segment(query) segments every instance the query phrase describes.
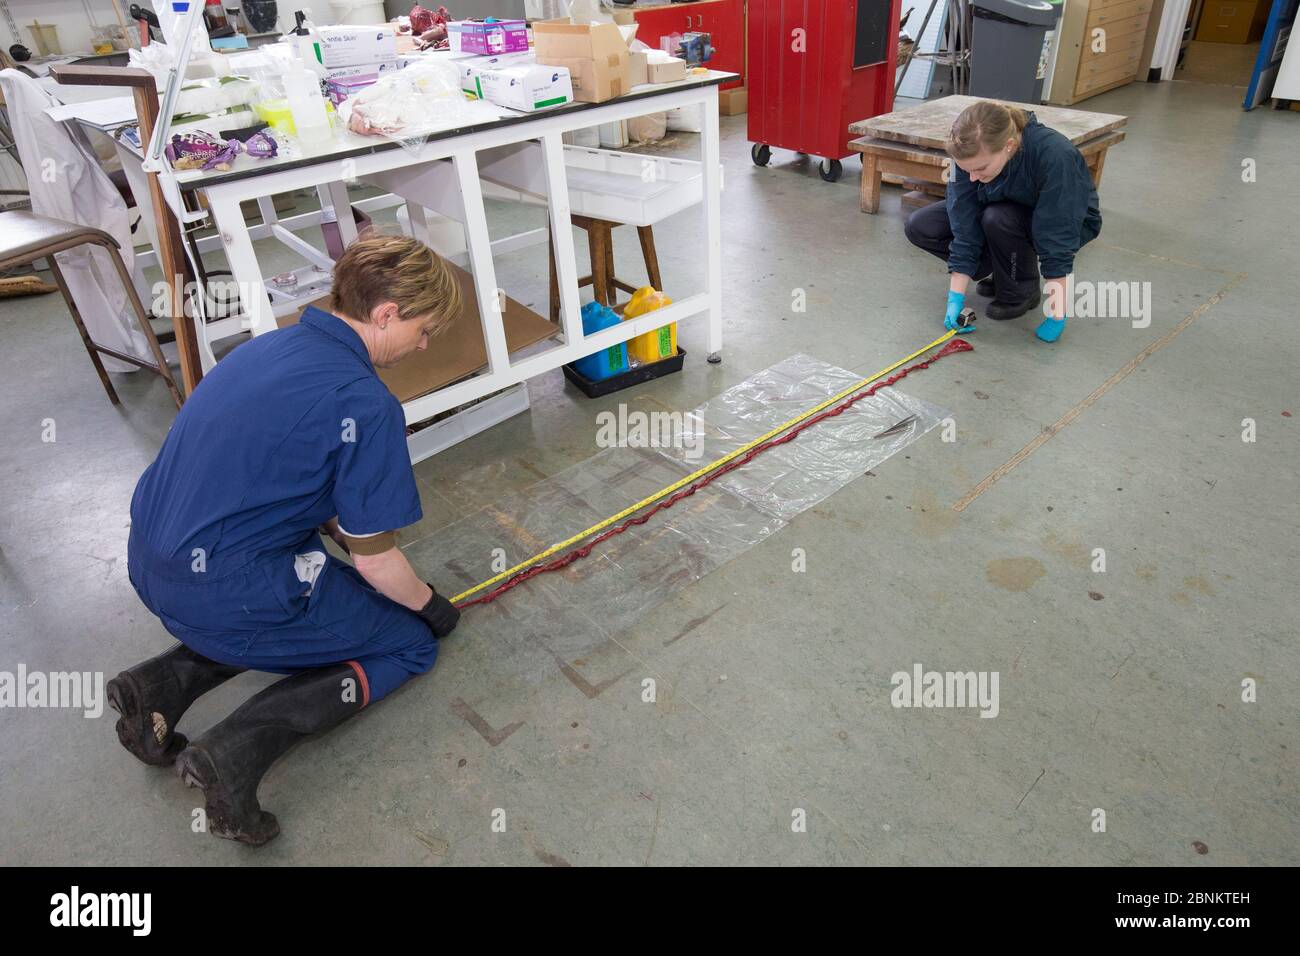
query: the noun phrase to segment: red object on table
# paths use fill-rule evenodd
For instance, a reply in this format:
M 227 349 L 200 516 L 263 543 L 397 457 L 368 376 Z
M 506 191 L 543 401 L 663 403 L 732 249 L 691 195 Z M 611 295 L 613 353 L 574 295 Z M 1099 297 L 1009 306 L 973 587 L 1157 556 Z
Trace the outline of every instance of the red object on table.
M 720 90 L 744 86 L 745 76 L 744 0 L 698 0 L 698 2 L 666 3 L 662 6 L 634 8 L 633 15 L 638 26 L 636 38 L 654 49 L 659 49 L 661 37 L 692 32 L 710 33 L 714 53 L 706 65 L 713 70 L 738 74 L 738 78 L 721 85 Z
M 748 0 L 748 137 L 753 144 L 752 157 L 758 165 L 766 165 L 771 146 L 826 158 L 821 168 L 823 179 L 838 179 L 841 159 L 851 155 L 849 123 L 892 111 L 901 0 Z

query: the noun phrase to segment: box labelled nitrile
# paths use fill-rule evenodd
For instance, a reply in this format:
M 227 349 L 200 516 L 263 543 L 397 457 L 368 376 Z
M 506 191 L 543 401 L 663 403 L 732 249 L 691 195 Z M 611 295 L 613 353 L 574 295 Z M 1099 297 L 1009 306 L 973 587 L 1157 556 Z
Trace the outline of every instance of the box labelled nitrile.
M 449 47 L 452 51 L 492 56 L 504 53 L 526 51 L 528 47 L 526 23 L 522 20 L 500 20 L 493 22 L 466 20 L 447 23 Z
M 597 381 L 588 380 L 570 364 L 562 365 L 562 371 L 566 378 L 583 392 L 588 398 L 597 398 L 682 370 L 686 350 L 679 348 L 677 354 L 666 359 L 634 367 L 625 372 Z
M 629 50 L 618 25 L 613 23 L 573 24 L 566 19 L 535 22 L 533 26 L 534 50 L 538 63 L 565 67 L 570 71 L 575 101 L 598 103 L 621 96 L 629 90 Z

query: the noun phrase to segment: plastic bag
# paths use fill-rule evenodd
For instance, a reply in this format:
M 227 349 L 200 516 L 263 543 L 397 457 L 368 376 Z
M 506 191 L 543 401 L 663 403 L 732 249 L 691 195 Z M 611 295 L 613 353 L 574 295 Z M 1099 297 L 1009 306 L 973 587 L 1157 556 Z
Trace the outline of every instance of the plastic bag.
M 460 87 L 457 67 L 451 62 L 430 61 L 416 63 L 402 70 L 382 75 L 379 80 L 346 101 L 341 108 L 349 110 L 348 128 L 353 132 L 365 135 L 377 135 L 405 140 L 432 132 L 485 121 L 497 115 L 485 102 L 469 102 Z

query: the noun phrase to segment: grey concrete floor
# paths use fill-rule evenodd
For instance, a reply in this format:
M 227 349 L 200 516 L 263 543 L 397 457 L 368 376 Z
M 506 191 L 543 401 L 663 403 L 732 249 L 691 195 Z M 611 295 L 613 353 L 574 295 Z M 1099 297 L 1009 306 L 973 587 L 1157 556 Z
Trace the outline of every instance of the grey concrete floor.
M 65 864 L 816 864 L 1294 864 L 1300 861 L 1297 791 L 1297 464 L 1295 197 L 1296 116 L 1263 109 L 1242 114 L 1239 89 L 1179 81 L 1128 87 L 1087 102 L 1087 108 L 1130 114 L 1128 137 L 1108 158 L 1102 192 L 1105 231 L 1079 258 L 1078 278 L 1151 282 L 1155 317 L 1145 330 L 1118 319 L 1074 320 L 1056 348 L 1035 341 L 1030 320 L 981 324 L 975 349 L 908 380 L 905 390 L 954 410 L 957 442 L 931 435 L 656 609 L 630 631 L 526 686 L 510 679 L 489 632 L 468 613 L 433 671 L 330 735 L 299 747 L 270 771 L 260 793 L 284 834 L 257 852 L 190 831 L 197 795 L 169 773 L 139 766 L 116 745 L 111 712 L 96 720 L 65 710 L 0 712 L 0 862 Z M 857 211 L 857 161 L 837 185 L 782 150 L 765 170 L 750 165 L 744 117 L 724 118 L 725 362 L 705 365 L 703 330 L 684 324 L 685 372 L 603 401 L 585 401 L 552 372 L 532 382 L 532 410 L 416 467 L 426 506 L 422 534 L 594 453 L 596 412 L 606 407 L 687 409 L 798 350 L 867 374 L 938 335 L 946 285 L 942 265 L 906 245 L 897 189 L 887 188 L 878 216 Z M 109 406 L 56 297 L 0 301 L 0 521 L 0 670 L 94 670 L 110 675 L 167 646 L 167 634 L 136 600 L 125 570 L 129 494 L 165 434 L 172 412 L 157 380 L 118 376 L 123 405 Z M 923 668 L 1000 673 L 1000 714 L 891 707 L 891 674 Z M 670 294 L 698 285 L 696 217 L 683 214 L 656 230 Z M 247 674 L 197 703 L 180 726 L 194 735 L 271 678 Z M 523 301 L 545 301 L 543 250 L 500 263 L 505 286 Z M 1025 458 L 1016 455 L 1074 408 L 1080 412 Z M 635 243 L 619 243 L 620 271 L 639 276 Z M 952 507 L 1008 463 L 1016 464 L 959 512 Z M 1158 343 L 1132 373 L 1106 387 L 1113 374 Z M 57 420 L 57 442 L 40 441 L 44 418 Z M 807 290 L 807 313 L 791 312 L 793 290 Z M 657 680 L 658 702 L 642 702 L 643 679 Z M 496 211 L 494 230 L 530 214 Z M 792 549 L 806 550 L 807 572 L 792 572 Z M 1256 160 L 1257 182 L 1242 183 L 1244 158 Z M 1257 422 L 1257 442 L 1241 441 L 1244 418 Z M 1105 573 L 1091 570 L 1094 548 L 1106 549 Z M 1242 701 L 1244 680 L 1257 683 L 1257 701 Z

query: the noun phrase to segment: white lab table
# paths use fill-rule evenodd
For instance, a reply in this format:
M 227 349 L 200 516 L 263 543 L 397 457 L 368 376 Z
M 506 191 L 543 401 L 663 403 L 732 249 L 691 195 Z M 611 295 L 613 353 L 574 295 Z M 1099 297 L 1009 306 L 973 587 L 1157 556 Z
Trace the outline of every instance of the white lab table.
M 229 171 L 181 172 L 175 177 L 180 190 L 201 192 L 209 208 L 233 277 L 240 287 L 246 315 L 207 334 L 248 331 L 257 336 L 277 329 L 276 313 L 285 311 L 272 305 L 253 244 L 254 230 L 266 236 L 266 225 L 249 229 L 239 205 L 253 199 L 266 214 L 273 194 L 316 187 L 328 217 L 336 218 L 345 245 L 357 237 L 344 181 L 358 179 L 378 186 L 404 199 L 417 237 L 430 210 L 460 220 L 465 226 L 468 264 L 473 276 L 487 358 L 486 371 L 403 403 L 407 423 L 415 423 L 506 389 L 541 373 L 670 323 L 705 317 L 709 360 L 718 362 L 722 343 L 720 205 L 721 175 L 717 89 L 734 74 L 713 71 L 674 83 L 637 87 L 620 98 L 600 104 L 576 103 L 536 113 L 507 113 L 472 126 L 430 134 L 418 148 L 345 132 L 320 152 L 258 160 L 241 155 Z M 695 104 L 703 106 L 701 141 L 703 291 L 677 299 L 672 305 L 586 337 L 582 333 L 577 269 L 561 135 L 570 131 Z M 561 308 L 559 342 L 514 361 L 508 353 L 493 256 L 521 246 L 521 237 L 489 239 L 479 164 L 539 162 L 554 247 Z M 309 248 L 302 237 L 273 225 L 269 233 L 323 267 L 330 264 L 323 251 Z

